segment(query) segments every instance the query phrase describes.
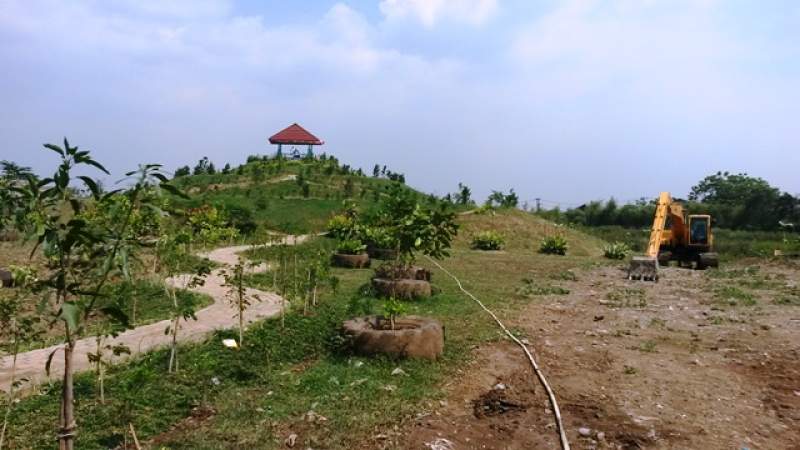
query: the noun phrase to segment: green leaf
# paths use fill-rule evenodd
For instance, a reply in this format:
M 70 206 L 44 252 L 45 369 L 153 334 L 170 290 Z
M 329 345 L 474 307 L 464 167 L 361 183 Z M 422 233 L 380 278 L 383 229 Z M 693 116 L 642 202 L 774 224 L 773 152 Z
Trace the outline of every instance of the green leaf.
M 99 163 L 91 159 L 87 159 L 81 162 L 83 162 L 83 163 L 94 166 L 103 172 L 107 174 L 109 174 L 108 170 L 105 167 Z
M 63 157 L 64 155 L 64 150 L 62 150 L 59 146 L 52 144 L 43 144 L 45 148 L 49 149 L 57 153 Z
M 99 188 L 95 181 L 91 178 L 87 176 L 78 176 L 78 178 L 83 181 L 86 186 L 88 187 L 92 194 L 95 199 L 100 199 L 100 193 Z
M 75 303 L 69 302 L 65 302 L 61 307 L 60 312 L 58 318 L 62 320 L 66 323 L 68 330 L 73 331 L 77 330 L 78 326 L 79 315 L 79 307 Z
M 115 305 L 109 305 L 99 309 L 103 314 L 115 320 L 117 323 L 126 328 L 131 328 L 128 316 L 119 306 Z

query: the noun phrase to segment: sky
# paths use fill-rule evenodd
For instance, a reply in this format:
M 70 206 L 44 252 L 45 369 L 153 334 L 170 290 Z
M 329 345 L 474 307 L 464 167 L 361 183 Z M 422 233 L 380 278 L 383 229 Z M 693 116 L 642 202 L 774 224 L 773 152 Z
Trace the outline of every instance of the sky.
M 440 195 L 455 191 L 460 181 L 469 186 L 480 200 L 493 190 L 515 189 L 522 200 L 543 199 L 543 206 L 571 206 L 598 199 L 634 200 L 666 190 L 683 197 L 700 178 L 718 171 L 747 172 L 793 194 L 800 192 L 800 2 L 789 0 L 453 0 L 264 1 L 248 0 L 0 0 L 0 158 L 15 161 L 41 172 L 54 170 L 55 155 L 40 146 L 68 137 L 72 143 L 89 150 L 117 176 L 141 163 L 161 163 L 172 170 L 207 156 L 218 166 L 242 163 L 248 155 L 273 153 L 267 137 L 296 121 L 325 141 L 323 150 L 369 172 L 376 162 L 405 174 L 409 185 Z

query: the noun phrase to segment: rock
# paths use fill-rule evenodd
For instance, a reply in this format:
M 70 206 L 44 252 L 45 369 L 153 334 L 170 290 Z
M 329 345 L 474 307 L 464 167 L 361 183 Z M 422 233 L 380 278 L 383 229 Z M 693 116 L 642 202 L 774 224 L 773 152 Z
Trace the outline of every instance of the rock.
M 295 446 L 298 435 L 294 433 L 292 433 L 286 438 L 284 442 L 287 447 L 291 448 Z
M 507 388 L 508 387 L 504 384 L 502 383 L 498 383 L 492 388 L 495 390 L 506 390 Z
M 604 441 L 605 439 L 605 433 L 603 432 L 598 432 L 596 436 L 597 440 L 600 441 Z
M 593 319 L 595 321 L 600 321 L 604 319 L 604 315 L 595 315 Z
M 590 437 L 591 435 L 591 429 L 586 427 L 582 427 L 578 429 L 578 431 L 579 435 L 583 437 Z

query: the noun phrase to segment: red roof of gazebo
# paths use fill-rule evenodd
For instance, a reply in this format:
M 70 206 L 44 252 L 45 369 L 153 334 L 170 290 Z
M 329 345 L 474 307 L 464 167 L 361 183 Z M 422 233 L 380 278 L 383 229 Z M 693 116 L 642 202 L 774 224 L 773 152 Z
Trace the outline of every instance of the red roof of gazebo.
M 325 143 L 322 141 L 312 134 L 296 123 L 295 123 L 269 138 L 269 143 L 274 144 L 303 145 L 321 145 Z

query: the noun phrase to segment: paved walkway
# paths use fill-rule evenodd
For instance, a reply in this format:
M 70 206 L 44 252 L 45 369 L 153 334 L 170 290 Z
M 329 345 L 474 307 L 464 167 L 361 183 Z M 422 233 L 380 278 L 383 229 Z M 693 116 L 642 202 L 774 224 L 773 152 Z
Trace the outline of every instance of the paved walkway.
M 215 303 L 197 312 L 197 320 L 181 321 L 181 328 L 178 335 L 179 342 L 198 342 L 215 330 L 231 328 L 238 326 L 237 310 L 231 303 L 228 296 L 229 289 L 224 284 L 223 270 L 237 264 L 239 258 L 238 253 L 248 250 L 253 246 L 233 246 L 216 249 L 207 254 L 201 255 L 224 266 L 214 270 L 206 277 L 204 285 L 190 290 L 211 296 Z M 16 379 L 26 378 L 30 381 L 25 385 L 38 384 L 46 380 L 45 364 L 49 354 L 56 350 L 51 366 L 50 378 L 61 378 L 63 374 L 63 344 L 18 354 L 17 358 Z M 171 341 L 171 336 L 165 334 L 165 330 L 170 324 L 170 320 L 163 320 L 127 331 L 114 338 L 109 339 L 105 342 L 113 345 L 119 343 L 127 345 L 133 355 L 168 345 Z M 245 320 L 246 324 L 279 314 L 283 301 L 281 297 L 274 293 L 248 288 L 246 293 L 252 296 L 257 295 L 261 301 L 254 301 L 245 312 Z M 87 370 L 92 368 L 87 355 L 96 351 L 96 341 L 94 337 L 88 337 L 77 341 L 73 362 L 76 372 Z M 10 386 L 12 356 L 5 356 L 0 359 L 0 390 L 8 390 Z M 308 236 L 290 236 L 284 241 L 288 244 L 295 244 L 304 241 Z M 184 275 L 166 281 L 180 287 L 185 285 Z M 112 360 L 116 363 L 130 356 L 123 355 Z M 264 271 L 266 267 L 262 266 L 249 269 L 253 271 Z

